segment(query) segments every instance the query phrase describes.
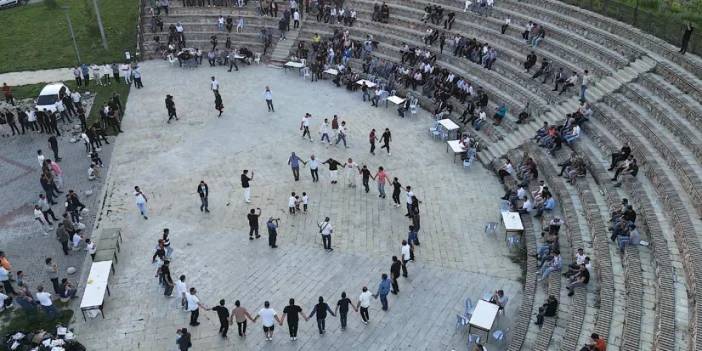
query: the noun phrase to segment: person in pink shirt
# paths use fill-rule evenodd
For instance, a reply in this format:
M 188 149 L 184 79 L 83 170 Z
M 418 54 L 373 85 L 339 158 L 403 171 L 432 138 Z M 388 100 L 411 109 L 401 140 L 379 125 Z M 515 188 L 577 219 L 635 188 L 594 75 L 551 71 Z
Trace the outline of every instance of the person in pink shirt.
M 58 188 L 63 188 L 63 174 L 62 170 L 58 164 L 58 163 L 52 160 L 47 160 L 50 161 L 50 167 L 53 174 L 55 178 Z
M 379 167 L 377 172 L 375 176 L 373 177 L 376 179 L 378 187 L 379 195 L 380 198 L 385 198 L 386 196 L 384 188 L 386 181 L 388 184 L 392 184 L 391 183 L 388 178 L 390 178 L 389 177 L 382 166 L 380 167 Z

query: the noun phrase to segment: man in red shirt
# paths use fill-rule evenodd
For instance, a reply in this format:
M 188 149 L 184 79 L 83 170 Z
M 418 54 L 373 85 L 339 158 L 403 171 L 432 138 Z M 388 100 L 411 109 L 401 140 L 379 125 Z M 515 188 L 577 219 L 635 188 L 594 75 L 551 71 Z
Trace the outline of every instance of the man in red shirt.
M 592 333 L 591 336 L 591 343 L 596 351 L 606 351 L 606 344 L 604 339 L 601 339 L 597 333 Z

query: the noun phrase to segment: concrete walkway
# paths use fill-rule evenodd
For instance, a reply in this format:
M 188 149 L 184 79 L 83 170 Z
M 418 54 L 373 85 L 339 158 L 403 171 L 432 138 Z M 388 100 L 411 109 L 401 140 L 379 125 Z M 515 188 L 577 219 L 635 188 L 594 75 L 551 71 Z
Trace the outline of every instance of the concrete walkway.
M 16 86 L 41 83 L 63 81 L 74 79 L 72 68 L 59 68 L 55 69 L 32 71 L 13 72 L 0 74 L 0 84 L 5 82 L 11 86 Z

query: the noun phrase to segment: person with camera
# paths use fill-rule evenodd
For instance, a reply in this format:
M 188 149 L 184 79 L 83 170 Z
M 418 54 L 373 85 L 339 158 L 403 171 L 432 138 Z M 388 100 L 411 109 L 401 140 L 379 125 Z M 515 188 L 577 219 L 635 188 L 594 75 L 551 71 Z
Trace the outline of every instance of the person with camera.
M 277 248 L 276 242 L 277 234 L 277 229 L 279 225 L 280 218 L 276 218 L 270 217 L 269 218 L 267 222 L 268 236 L 268 242 L 270 247 L 273 248 Z
M 330 222 L 330 217 L 325 217 L 324 221 L 318 224 L 320 235 L 321 233 L 324 249 L 329 252 L 333 251 L 333 248 L 331 246 L 331 235 L 333 232 L 333 228 Z

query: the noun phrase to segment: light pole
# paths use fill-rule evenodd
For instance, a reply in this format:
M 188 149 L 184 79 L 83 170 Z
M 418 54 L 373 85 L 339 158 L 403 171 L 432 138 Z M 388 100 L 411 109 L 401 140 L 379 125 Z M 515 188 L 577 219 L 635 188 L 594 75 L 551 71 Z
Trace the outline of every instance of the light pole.
M 68 13 L 69 7 L 61 7 L 64 11 L 67 21 L 74 48 L 78 64 L 82 63 L 81 62 L 79 51 L 75 37 L 70 17 Z
M 106 38 L 104 30 L 98 5 L 97 0 L 93 0 L 93 2 L 95 9 L 98 25 L 101 36 L 103 47 L 106 51 L 108 48 L 107 40 Z

